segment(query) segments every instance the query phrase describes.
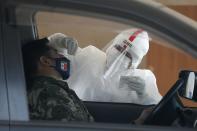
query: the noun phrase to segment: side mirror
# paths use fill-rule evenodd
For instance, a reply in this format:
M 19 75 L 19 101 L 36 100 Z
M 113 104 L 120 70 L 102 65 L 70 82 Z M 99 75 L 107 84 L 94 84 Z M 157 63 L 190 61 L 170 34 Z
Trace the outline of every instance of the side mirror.
M 179 75 L 180 78 L 184 80 L 184 85 L 180 88 L 178 92 L 179 92 L 179 95 L 183 97 L 197 102 L 197 72 L 184 70 L 185 71 L 181 71 Z

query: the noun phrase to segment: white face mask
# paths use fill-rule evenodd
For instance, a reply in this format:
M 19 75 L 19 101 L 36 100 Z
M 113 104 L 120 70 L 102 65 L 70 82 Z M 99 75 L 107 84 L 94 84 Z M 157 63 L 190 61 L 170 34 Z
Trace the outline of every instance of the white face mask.
M 130 68 L 132 69 L 136 69 L 139 65 L 141 62 L 143 57 L 141 58 L 138 56 L 134 56 L 136 55 L 132 54 L 132 63 Z

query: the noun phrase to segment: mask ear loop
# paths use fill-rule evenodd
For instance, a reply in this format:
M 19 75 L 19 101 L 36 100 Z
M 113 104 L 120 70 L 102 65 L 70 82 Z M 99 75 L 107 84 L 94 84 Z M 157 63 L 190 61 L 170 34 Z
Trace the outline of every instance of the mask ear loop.
M 49 56 L 44 55 L 39 58 L 39 62 L 45 65 L 49 65 L 49 67 L 51 62 L 49 62 L 49 59 L 52 59 L 48 57 Z
M 48 57 L 46 58 L 53 60 L 54 61 L 54 59 L 53 57 L 47 55 L 44 57 Z M 53 62 L 55 63 L 55 65 L 50 65 L 50 67 L 55 68 L 56 67 L 56 63 L 57 62 Z M 48 64 L 49 64 L 49 63 L 48 62 Z

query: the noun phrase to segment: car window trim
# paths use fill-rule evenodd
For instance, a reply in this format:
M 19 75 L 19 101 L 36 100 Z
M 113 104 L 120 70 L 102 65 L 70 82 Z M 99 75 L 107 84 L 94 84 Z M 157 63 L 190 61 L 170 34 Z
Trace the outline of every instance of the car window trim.
M 3 47 L 3 29 L 2 31 L 3 23 L 3 19 L 4 17 L 2 9 L 0 11 L 1 20 L 0 21 L 0 106 L 1 104 L 0 113 L 0 120 L 5 120 L 9 121 L 9 112 L 8 101 L 7 90 L 5 78 L 5 66 L 4 59 L 5 57 Z

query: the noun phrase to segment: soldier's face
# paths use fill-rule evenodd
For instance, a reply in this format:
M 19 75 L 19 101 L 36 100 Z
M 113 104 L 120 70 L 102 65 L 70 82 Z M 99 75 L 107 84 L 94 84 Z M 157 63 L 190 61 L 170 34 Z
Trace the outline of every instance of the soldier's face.
M 70 60 L 69 60 L 65 57 L 64 56 L 57 53 L 57 50 L 53 49 L 52 48 L 49 52 L 48 57 L 50 60 L 51 66 L 50 64 L 51 70 L 52 71 L 53 69 L 53 72 L 56 72 L 56 77 L 57 75 L 58 73 L 58 76 L 65 80 L 69 78 L 70 74 Z
M 60 54 L 58 54 L 57 50 L 52 48 L 51 48 L 48 53 L 47 57 L 50 59 L 50 62 L 53 66 L 55 63 L 56 62 L 52 59 L 59 58 L 63 58 L 64 56 Z
M 52 66 L 55 66 L 55 60 L 53 59 L 57 58 L 61 58 L 64 57 L 56 52 L 58 51 L 52 48 L 50 48 L 50 50 L 44 55 L 40 57 L 40 62 L 39 60 L 40 64 L 40 67 L 41 65 L 42 69 L 47 70 L 53 70 Z

